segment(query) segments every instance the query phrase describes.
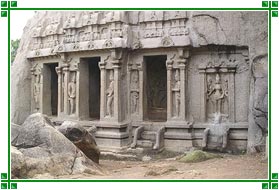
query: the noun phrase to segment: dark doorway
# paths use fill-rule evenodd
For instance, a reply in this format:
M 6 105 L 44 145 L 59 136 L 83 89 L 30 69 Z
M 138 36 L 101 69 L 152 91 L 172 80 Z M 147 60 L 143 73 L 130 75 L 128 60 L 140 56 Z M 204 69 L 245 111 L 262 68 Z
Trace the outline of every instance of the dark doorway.
M 100 119 L 100 70 L 98 64 L 100 62 L 100 58 L 98 57 L 96 58 L 92 58 L 88 59 L 89 73 L 89 114 L 90 118 L 96 119 Z
M 89 58 L 82 58 L 81 61 L 80 70 L 81 74 L 80 79 L 81 77 L 81 87 L 80 85 L 81 99 L 80 108 L 81 114 L 84 118 L 92 120 L 99 120 L 100 118 L 100 71 L 99 67 L 100 57 L 91 57 Z
M 43 93 L 44 105 L 43 104 L 44 109 L 43 112 L 48 115 L 56 116 L 57 115 L 58 103 L 58 76 L 55 69 L 58 65 L 58 63 L 50 63 L 48 64 L 44 64 L 44 77 L 43 75 L 44 81 L 44 89 Z
M 156 121 L 166 121 L 167 119 L 167 77 L 166 64 L 167 56 L 163 55 L 159 55 L 161 56 L 146 56 L 145 58 L 146 76 L 145 89 L 145 93 L 147 100 L 145 101 L 147 106 L 145 106 L 145 118 L 149 120 Z

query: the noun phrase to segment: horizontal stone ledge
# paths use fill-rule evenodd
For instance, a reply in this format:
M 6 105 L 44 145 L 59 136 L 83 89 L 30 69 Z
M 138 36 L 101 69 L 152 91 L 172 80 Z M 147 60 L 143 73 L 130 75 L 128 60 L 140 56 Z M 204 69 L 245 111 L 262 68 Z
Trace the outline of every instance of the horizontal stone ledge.
M 71 121 L 76 122 L 82 126 L 88 128 L 88 127 L 92 127 L 94 126 L 98 128 L 118 128 L 116 129 L 125 128 L 128 126 L 128 123 L 112 122 L 107 121 L 93 120 L 95 121 L 84 120 L 66 119 L 59 118 L 55 117 L 51 118 L 50 118 L 52 122 L 59 124 L 61 124 L 65 121 Z
M 192 134 L 190 133 L 183 133 L 185 134 L 181 133 L 170 133 L 166 132 L 164 135 L 164 138 L 167 139 L 172 139 L 177 140 L 175 139 L 182 140 L 192 140 L 193 138 Z
M 247 134 L 241 134 L 233 133 L 229 133 L 229 139 L 232 140 L 247 140 L 248 139 Z
M 160 37 L 154 38 L 150 38 L 140 39 L 141 45 L 142 45 L 141 49 L 156 48 L 166 47 L 191 46 L 191 41 L 189 36 L 187 35 L 185 36 L 173 36 L 169 37 L 168 42 L 166 43 L 164 43 L 164 38 Z
M 247 134 L 230 133 L 229 133 L 229 140 L 246 140 L 248 139 Z M 200 140 L 203 139 L 203 134 L 201 133 L 197 133 L 199 134 L 193 134 L 193 139 L 199 140 L 200 138 Z
M 248 122 L 241 122 L 237 123 L 223 123 L 219 124 L 222 126 L 220 127 L 224 127 L 232 129 L 248 129 L 249 125 Z M 192 128 L 196 129 L 200 129 L 211 128 L 209 127 L 215 124 L 205 123 L 195 123 Z
M 95 137 L 98 138 L 103 138 L 118 139 L 124 139 L 129 138 L 129 134 L 127 132 L 121 133 L 104 132 L 102 132 L 98 131 L 95 133 Z
M 181 133 L 171 132 L 167 132 L 164 134 L 164 138 L 169 139 L 181 139 L 198 140 L 203 138 L 203 133 L 195 133 L 195 131 L 192 135 L 192 133 Z M 233 133 L 229 133 L 229 140 L 247 140 L 247 134 L 239 133 L 235 132 Z
M 112 38 L 114 39 L 106 40 L 102 40 L 88 41 L 71 43 L 59 44 L 53 47 L 38 49 L 30 51 L 27 54 L 27 58 L 33 58 L 49 56 L 59 54 L 57 53 L 76 52 L 88 51 L 101 50 L 108 50 L 116 48 L 128 48 L 127 39 L 119 38 Z M 111 45 L 112 46 L 106 46 L 106 42 L 110 41 Z
M 108 122 L 99 122 L 94 125 L 98 128 L 118 128 L 116 129 L 127 128 L 128 126 L 128 124 L 126 123 Z

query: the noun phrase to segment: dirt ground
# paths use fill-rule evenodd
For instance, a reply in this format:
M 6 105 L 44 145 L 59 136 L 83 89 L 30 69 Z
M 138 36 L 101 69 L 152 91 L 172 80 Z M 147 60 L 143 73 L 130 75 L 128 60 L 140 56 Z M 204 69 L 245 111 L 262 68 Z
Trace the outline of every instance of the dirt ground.
M 268 165 L 267 160 L 263 161 L 263 156 L 259 154 L 253 155 L 236 155 L 222 154 L 223 158 L 216 158 L 197 163 L 182 163 L 173 158 L 145 161 L 122 161 L 100 160 L 100 164 L 107 175 L 101 176 L 86 174 L 82 175 L 62 176 L 62 178 L 105 179 L 258 179 L 267 178 L 268 172 L 267 173 Z

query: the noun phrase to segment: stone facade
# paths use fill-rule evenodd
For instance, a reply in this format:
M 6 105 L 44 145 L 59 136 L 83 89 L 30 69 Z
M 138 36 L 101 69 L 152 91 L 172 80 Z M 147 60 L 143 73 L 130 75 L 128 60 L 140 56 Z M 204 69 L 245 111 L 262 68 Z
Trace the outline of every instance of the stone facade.
M 243 150 L 254 151 L 264 143 L 267 131 L 267 15 L 263 12 L 196 12 L 174 11 L 140 11 L 90 12 L 41 12 L 27 25 L 26 36 L 21 45 L 18 56 L 25 60 L 15 60 L 12 76 L 29 67 L 31 79 L 26 82 L 31 93 L 22 93 L 21 98 L 30 103 L 29 113 L 39 112 L 48 115 L 58 124 L 66 120 L 77 120 L 85 127 L 96 127 L 95 137 L 98 145 L 102 148 L 133 148 L 141 146 L 158 150 L 163 148 L 174 151 L 184 151 L 193 147 L 201 147 L 207 149 L 230 150 Z M 12 120 L 16 123 L 22 122 L 21 108 L 16 104 L 18 96 L 12 96 Z M 12 85 L 15 94 L 19 93 L 18 86 L 22 81 L 16 80 Z M 25 51 L 22 45 L 28 41 L 28 47 Z M 27 65 L 24 69 L 16 69 L 21 68 L 23 63 Z

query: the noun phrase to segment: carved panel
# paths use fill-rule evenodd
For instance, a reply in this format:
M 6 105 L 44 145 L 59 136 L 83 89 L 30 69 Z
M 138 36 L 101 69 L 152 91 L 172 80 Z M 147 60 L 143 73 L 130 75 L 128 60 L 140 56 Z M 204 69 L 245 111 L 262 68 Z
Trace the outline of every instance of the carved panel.
M 69 112 L 68 110 L 69 115 L 74 115 L 76 112 L 76 96 L 77 92 L 76 77 L 76 71 L 70 71 L 69 76 L 70 79 L 68 85 L 68 89 L 67 93 L 69 104 Z
M 180 74 L 179 69 L 175 69 L 175 70 L 171 72 L 173 72 L 173 76 L 174 76 L 172 80 L 173 81 L 172 90 L 172 96 L 173 98 L 172 103 L 173 111 L 172 116 L 177 118 L 179 117 L 181 113 L 180 114 L 181 98 L 181 89 Z
M 114 70 L 107 70 L 108 75 L 107 73 L 108 79 L 107 78 L 108 83 L 107 81 L 106 94 L 106 112 L 105 116 L 110 118 L 114 116 Z
M 187 44 L 189 40 L 184 37 L 189 35 L 187 24 L 187 17 L 186 12 L 174 11 L 175 12 L 149 11 L 140 13 L 143 17 L 135 24 L 131 24 L 128 18 L 130 13 L 122 11 L 111 11 L 105 12 L 89 11 L 80 12 L 71 12 L 66 16 L 59 15 L 47 17 L 35 27 L 32 33 L 32 37 L 34 38 L 32 46 L 32 52 L 29 57 L 38 57 L 52 55 L 56 54 L 58 52 L 64 52 L 81 51 L 97 49 L 114 48 L 121 48 L 131 47 L 135 49 L 143 48 L 145 45 L 148 49 L 148 42 L 144 42 L 142 41 L 150 38 L 157 39 L 156 43 L 152 46 L 165 47 Z M 42 53 L 44 54 L 35 54 L 35 50 L 50 48 L 52 50 Z M 178 38 L 173 39 L 170 37 L 183 37 L 180 42 Z M 65 45 L 63 49 L 57 47 L 64 44 Z M 91 42 L 87 46 L 84 42 Z M 137 35 L 132 35 L 132 33 L 137 33 Z
M 236 65 L 227 64 L 228 62 L 220 60 L 219 62 L 215 61 L 211 61 L 207 63 L 205 67 L 200 67 L 199 69 L 201 76 L 204 81 L 204 94 L 201 94 L 201 99 L 205 99 L 205 103 L 201 105 L 202 107 L 203 112 L 205 120 L 213 123 L 218 124 L 222 122 L 234 122 L 235 114 L 235 107 L 234 109 L 235 99 L 234 77 L 236 70 Z
M 138 110 L 139 104 L 139 74 L 137 70 L 132 70 L 131 75 L 131 112 L 132 114 L 136 114 L 140 111 Z
M 216 123 L 221 123 L 220 119 L 225 122 L 228 121 L 228 116 L 229 112 L 228 107 L 228 95 L 229 97 L 228 88 L 228 76 L 225 74 L 215 73 L 213 74 L 207 74 L 206 78 L 207 86 L 206 84 L 207 90 L 206 89 L 207 103 L 207 114 L 208 118 L 210 121 L 214 121 Z
M 33 103 L 34 101 L 33 107 L 33 111 L 35 112 L 39 112 L 41 103 L 41 95 L 42 91 L 41 87 L 42 81 L 42 70 L 40 65 L 38 63 L 31 68 L 32 82 L 32 89 Z

